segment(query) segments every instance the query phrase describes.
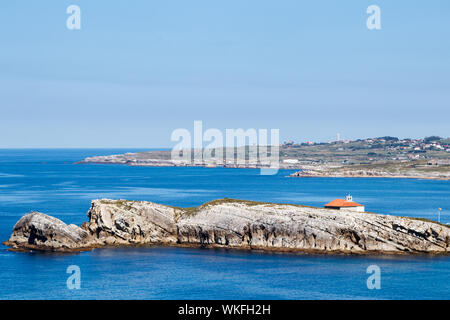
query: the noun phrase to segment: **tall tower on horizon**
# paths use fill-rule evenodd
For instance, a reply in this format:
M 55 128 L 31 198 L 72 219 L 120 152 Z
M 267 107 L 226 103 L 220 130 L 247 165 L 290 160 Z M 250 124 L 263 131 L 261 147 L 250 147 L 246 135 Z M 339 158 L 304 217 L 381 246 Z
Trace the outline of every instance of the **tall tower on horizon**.
M 340 134 L 341 133 L 337 133 L 337 141 L 336 139 L 337 142 L 341 141 Z

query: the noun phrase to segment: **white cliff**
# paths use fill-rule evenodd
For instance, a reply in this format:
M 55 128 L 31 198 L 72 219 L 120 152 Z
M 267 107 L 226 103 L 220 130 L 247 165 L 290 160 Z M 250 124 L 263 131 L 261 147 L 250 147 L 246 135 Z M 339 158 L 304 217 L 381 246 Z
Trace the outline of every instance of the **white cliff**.
M 169 245 L 218 247 L 298 252 L 350 253 L 364 254 L 371 253 L 427 253 L 448 254 L 450 250 L 450 227 L 436 223 L 410 218 L 376 214 L 316 208 L 304 206 L 277 204 L 225 199 L 209 202 L 199 207 L 186 209 L 167 206 L 154 203 L 104 199 L 92 201 L 92 206 L 88 213 L 89 221 L 84 223 L 81 228 L 72 225 L 68 226 L 59 220 L 39 213 L 30 213 L 21 218 L 14 227 L 11 237 L 5 244 L 15 249 L 32 249 L 61 251 L 80 250 L 103 246 L 150 245 L 154 244 Z

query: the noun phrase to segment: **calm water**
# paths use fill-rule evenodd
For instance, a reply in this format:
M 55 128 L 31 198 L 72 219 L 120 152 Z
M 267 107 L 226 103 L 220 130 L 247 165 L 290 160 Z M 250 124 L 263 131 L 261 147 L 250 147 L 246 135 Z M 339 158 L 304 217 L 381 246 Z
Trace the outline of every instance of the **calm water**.
M 5 299 L 381 299 L 450 299 L 450 257 L 369 257 L 263 254 L 237 251 L 175 248 L 101 249 L 72 255 L 9 252 L 1 245 L 0 250 L 0 298 Z M 93 198 L 121 198 L 133 200 L 145 200 L 179 206 L 195 206 L 210 200 L 224 197 L 321 206 L 330 200 L 351 193 L 356 201 L 365 204 L 368 211 L 391 214 L 437 219 L 437 207 L 443 208 L 442 222 L 450 223 L 450 182 L 444 181 L 373 179 L 314 178 L 303 179 L 285 178 L 292 171 L 281 171 L 277 176 L 260 176 L 258 170 L 193 168 L 144 168 L 113 165 L 73 165 L 74 162 L 87 156 L 118 153 L 137 150 L 0 150 L 0 241 L 8 239 L 14 224 L 22 215 L 32 210 L 40 211 L 57 217 L 68 223 L 80 224 L 87 220 L 86 213 Z M 68 290 L 66 284 L 66 267 L 77 264 L 81 270 L 81 290 Z M 374 264 L 381 268 L 381 290 L 368 290 L 366 268 Z

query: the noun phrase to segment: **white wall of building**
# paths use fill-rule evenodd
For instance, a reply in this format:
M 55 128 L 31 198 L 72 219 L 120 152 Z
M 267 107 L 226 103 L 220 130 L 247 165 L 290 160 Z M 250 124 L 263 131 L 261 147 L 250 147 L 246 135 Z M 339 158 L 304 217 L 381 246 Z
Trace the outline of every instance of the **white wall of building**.
M 365 212 L 365 207 L 363 206 L 357 206 L 355 207 L 343 207 L 339 210 L 357 211 L 358 212 Z

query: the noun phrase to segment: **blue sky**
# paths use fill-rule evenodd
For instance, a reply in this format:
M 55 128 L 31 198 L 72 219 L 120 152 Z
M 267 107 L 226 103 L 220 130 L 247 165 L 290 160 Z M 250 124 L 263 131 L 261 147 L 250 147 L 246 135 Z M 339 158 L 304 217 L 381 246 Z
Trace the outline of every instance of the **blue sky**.
M 445 0 L 413 1 L 346 0 L 342 1 L 257 0 L 127 1 L 23 1 L 2 0 L 0 4 L 0 147 L 171 147 L 170 134 L 177 128 L 193 129 L 193 120 L 202 120 L 204 128 L 279 128 L 281 140 L 309 141 L 327 141 L 335 139 L 337 131 L 345 139 L 390 135 L 404 137 L 420 137 L 428 135 L 450 136 L 450 2 Z M 380 5 L 382 30 L 369 31 L 366 27 L 366 8 L 372 4 Z M 66 29 L 66 8 L 72 4 L 80 5 L 82 30 Z

